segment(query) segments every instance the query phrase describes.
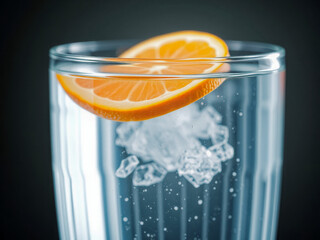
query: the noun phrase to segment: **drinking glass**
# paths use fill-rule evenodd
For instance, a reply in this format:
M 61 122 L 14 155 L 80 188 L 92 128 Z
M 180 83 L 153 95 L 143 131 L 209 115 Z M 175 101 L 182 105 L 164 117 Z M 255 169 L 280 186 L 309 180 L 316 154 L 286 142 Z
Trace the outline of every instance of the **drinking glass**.
M 108 72 L 104 66 L 147 63 L 154 66 L 187 63 L 174 59 L 169 62 L 160 62 L 156 59 L 124 59 L 116 57 L 138 41 L 97 41 L 67 44 L 54 47 L 50 50 L 50 100 L 52 151 L 52 161 L 57 215 L 60 238 L 65 239 L 123 240 L 132 239 L 253 239 L 275 239 L 276 234 L 280 192 L 283 151 L 283 131 L 285 80 L 284 49 L 278 46 L 264 43 L 236 41 L 227 41 L 231 57 L 201 59 L 209 64 L 223 63 L 229 68 L 223 72 L 176 75 L 154 75 Z M 197 101 L 182 108 L 152 119 L 142 121 L 120 122 L 106 119 L 97 115 L 90 106 L 83 108 L 67 94 L 57 79 L 57 75 L 82 78 L 95 77 L 107 82 L 116 77 L 128 82 L 135 81 L 199 81 L 206 79 L 219 79 L 224 82 L 218 88 Z M 197 60 L 189 60 L 188 64 L 200 64 Z

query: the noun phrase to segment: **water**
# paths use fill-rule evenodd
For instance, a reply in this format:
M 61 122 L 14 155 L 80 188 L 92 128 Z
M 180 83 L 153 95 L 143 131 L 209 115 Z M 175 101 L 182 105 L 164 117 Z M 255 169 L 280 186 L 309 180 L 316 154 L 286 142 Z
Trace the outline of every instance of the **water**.
M 158 118 L 142 122 L 121 123 L 103 119 L 82 109 L 68 97 L 51 71 L 51 103 L 53 167 L 58 221 L 61 239 L 186 239 L 274 239 L 276 232 L 282 160 L 283 88 L 284 80 L 280 71 L 257 76 L 228 79 L 219 88 L 202 99 L 182 109 Z

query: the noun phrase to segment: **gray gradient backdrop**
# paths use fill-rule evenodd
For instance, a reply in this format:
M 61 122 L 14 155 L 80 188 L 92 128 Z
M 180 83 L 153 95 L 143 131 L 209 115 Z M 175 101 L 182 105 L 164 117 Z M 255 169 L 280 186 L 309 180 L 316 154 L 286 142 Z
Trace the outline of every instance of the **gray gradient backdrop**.
M 50 47 L 58 44 L 77 41 L 116 39 L 145 38 L 172 31 L 190 29 L 212 32 L 226 39 L 261 41 L 279 44 L 287 49 L 286 129 L 285 127 L 285 154 L 278 239 L 320 239 L 319 229 L 320 225 L 320 196 L 319 95 L 320 67 L 319 8 L 310 1 L 235 1 L 220 0 L 202 1 L 173 0 L 99 1 L 16 1 L 0 7 L 1 37 L 0 41 L 1 69 L 1 96 L 1 136 L 2 140 L 0 156 L 1 207 L 0 212 L 1 220 L 0 239 L 58 239 L 55 211 L 51 167 L 49 128 L 48 69 L 48 51 Z

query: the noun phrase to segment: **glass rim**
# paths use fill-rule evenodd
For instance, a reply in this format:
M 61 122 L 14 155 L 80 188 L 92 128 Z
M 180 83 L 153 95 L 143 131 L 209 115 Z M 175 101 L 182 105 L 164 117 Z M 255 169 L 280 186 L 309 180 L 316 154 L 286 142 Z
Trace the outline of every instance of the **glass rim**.
M 182 58 L 160 59 L 152 58 L 154 59 L 146 58 L 126 58 L 103 56 L 94 56 L 72 53 L 68 53 L 68 51 L 75 51 L 86 48 L 93 52 L 97 50 L 97 46 L 108 46 L 110 48 L 118 46 L 128 45 L 141 42 L 137 40 L 102 40 L 98 41 L 91 41 L 67 43 L 51 47 L 49 51 L 49 55 L 51 59 L 60 60 L 82 62 L 91 62 L 100 63 L 111 62 L 124 63 L 128 62 L 133 63 L 158 63 L 162 62 L 171 63 L 180 63 L 184 62 L 193 63 L 228 63 L 237 62 L 254 61 L 272 58 L 279 58 L 285 56 L 285 49 L 278 45 L 261 42 L 251 41 L 225 40 L 230 50 L 230 46 L 232 45 L 232 51 L 238 51 L 244 47 L 255 47 L 255 48 L 267 50 L 266 52 L 250 54 L 246 54 L 238 56 L 231 56 L 207 58 Z

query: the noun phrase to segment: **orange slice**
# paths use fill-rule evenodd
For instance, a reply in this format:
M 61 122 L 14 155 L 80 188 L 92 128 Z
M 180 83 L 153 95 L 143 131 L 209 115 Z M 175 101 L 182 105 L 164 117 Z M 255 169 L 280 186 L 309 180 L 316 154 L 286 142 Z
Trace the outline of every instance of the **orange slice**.
M 66 92 L 78 105 L 99 116 L 105 118 L 118 121 L 138 121 L 153 118 L 173 111 L 189 104 L 203 97 L 215 89 L 225 80 L 220 78 L 212 79 L 185 79 L 170 77 L 161 77 L 161 74 L 168 75 L 178 75 L 210 73 L 220 71 L 224 71 L 227 65 L 219 63 L 202 63 L 206 58 L 221 57 L 228 56 L 228 49 L 226 43 L 217 36 L 207 33 L 195 31 L 180 31 L 159 36 L 149 39 L 138 44 L 129 49 L 120 55 L 121 58 L 165 59 L 156 63 L 151 63 L 146 60 L 139 63 L 120 65 L 110 65 L 102 68 L 106 72 L 136 74 L 151 74 L 155 76 L 151 77 L 145 76 L 141 77 L 127 76 L 125 77 L 121 76 L 100 78 L 96 77 L 68 76 L 56 74 L 57 78 Z M 199 58 L 199 61 L 190 62 L 193 58 Z

